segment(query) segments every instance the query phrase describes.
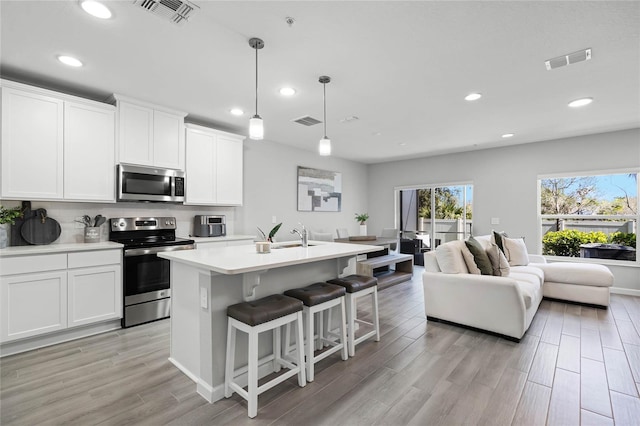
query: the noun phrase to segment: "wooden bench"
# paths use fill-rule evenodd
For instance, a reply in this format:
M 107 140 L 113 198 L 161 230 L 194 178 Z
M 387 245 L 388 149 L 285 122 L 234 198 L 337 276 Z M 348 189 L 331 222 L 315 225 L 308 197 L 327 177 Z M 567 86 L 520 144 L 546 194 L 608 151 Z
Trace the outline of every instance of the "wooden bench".
M 386 287 L 402 282 L 407 281 L 412 279 L 413 267 L 413 256 L 408 254 L 386 254 L 388 255 L 374 257 L 363 260 L 357 262 L 356 270 L 358 275 L 375 276 L 378 280 L 378 285 L 380 289 Z M 375 272 L 374 269 L 394 265 L 394 269 L 384 272 Z

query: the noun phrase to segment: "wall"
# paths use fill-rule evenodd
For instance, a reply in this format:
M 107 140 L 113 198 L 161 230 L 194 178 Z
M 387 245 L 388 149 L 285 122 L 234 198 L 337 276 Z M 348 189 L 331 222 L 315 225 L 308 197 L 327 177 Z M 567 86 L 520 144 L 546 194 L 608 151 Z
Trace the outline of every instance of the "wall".
M 315 152 L 297 149 L 268 141 L 254 141 L 247 138 L 244 145 L 244 206 L 237 209 L 239 233 L 254 234 L 257 226 L 267 233 L 273 227 L 272 216 L 276 216 L 276 223 L 284 223 L 275 240 L 283 241 L 298 238 L 289 232 L 301 222 L 311 231 L 336 233 L 336 228 L 347 228 L 351 235 L 358 235 L 358 224 L 355 220 L 355 213 L 367 211 L 367 165 L 334 157 L 321 157 Z M 341 172 L 343 184 L 341 212 L 297 212 L 297 166 L 302 166 Z
M 520 145 L 379 164 L 369 165 L 369 201 L 370 227 L 379 228 L 395 222 L 394 188 L 402 186 L 472 182 L 474 186 L 473 210 L 474 234 L 479 235 L 489 233 L 492 229 L 503 230 L 511 234 L 525 237 L 530 252 L 539 252 L 537 213 L 537 175 L 573 172 L 633 168 L 640 169 L 640 128 L 623 131 L 599 134 Z M 640 296 L 640 267 L 610 266 L 616 277 L 615 286 L 638 290 Z M 490 218 L 500 218 L 500 225 L 490 225 Z

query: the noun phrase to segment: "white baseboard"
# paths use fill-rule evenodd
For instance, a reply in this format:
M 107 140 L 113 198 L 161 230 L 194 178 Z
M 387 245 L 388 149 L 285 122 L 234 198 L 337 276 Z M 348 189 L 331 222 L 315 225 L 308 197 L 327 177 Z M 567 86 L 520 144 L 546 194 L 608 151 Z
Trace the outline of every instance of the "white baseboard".
M 610 293 L 627 295 L 640 297 L 640 290 L 617 287 L 611 287 L 610 289 Z
M 169 356 L 168 360 L 177 368 L 188 377 L 195 383 L 198 383 L 199 379 L 197 375 L 193 373 L 173 358 Z

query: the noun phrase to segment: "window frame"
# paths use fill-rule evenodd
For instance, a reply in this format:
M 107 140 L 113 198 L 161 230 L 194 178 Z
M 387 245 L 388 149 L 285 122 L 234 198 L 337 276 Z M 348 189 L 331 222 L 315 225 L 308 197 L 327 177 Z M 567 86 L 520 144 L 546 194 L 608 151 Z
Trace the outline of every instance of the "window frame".
M 542 227 L 542 221 L 545 219 L 586 219 L 601 220 L 612 219 L 616 220 L 635 219 L 636 223 L 636 241 L 638 241 L 638 225 L 640 225 L 640 207 L 636 215 L 584 215 L 567 214 L 553 215 L 543 215 L 541 211 L 541 200 L 542 194 L 541 181 L 545 179 L 580 177 L 603 176 L 611 175 L 632 174 L 636 174 L 636 197 L 640 198 L 640 168 L 622 168 L 623 169 L 588 170 L 571 172 L 540 174 L 537 177 L 537 237 L 536 246 L 537 254 L 542 255 L 542 251 L 543 246 L 542 241 L 543 236 Z M 586 263 L 633 267 L 640 267 L 640 256 L 636 250 L 636 260 L 632 261 L 610 259 L 588 258 L 548 255 L 543 255 L 547 259 L 555 261 Z M 638 245 L 636 242 L 636 249 Z

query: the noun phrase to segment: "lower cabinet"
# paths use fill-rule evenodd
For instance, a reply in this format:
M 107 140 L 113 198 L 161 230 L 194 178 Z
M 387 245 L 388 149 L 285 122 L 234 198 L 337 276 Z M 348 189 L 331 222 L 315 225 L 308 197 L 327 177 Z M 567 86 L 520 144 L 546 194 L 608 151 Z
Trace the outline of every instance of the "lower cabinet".
M 3 343 L 112 319 L 122 318 L 122 308 L 121 249 L 111 250 L 29 256 L 19 256 L 1 259 L 2 275 L 0 279 L 0 343 Z M 53 271 L 42 271 L 46 266 L 58 269 Z

